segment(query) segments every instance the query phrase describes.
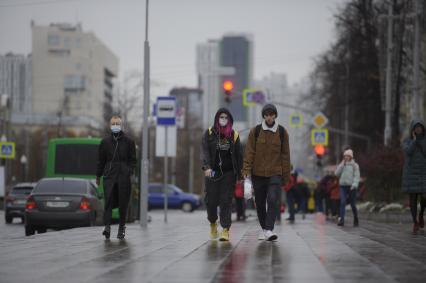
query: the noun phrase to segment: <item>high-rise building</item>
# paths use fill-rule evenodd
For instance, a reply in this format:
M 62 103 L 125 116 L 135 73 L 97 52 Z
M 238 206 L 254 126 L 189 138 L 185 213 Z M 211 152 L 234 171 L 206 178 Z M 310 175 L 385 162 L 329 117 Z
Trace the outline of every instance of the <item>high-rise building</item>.
M 18 54 L 9 53 L 5 55 L 0 55 L 0 95 L 6 95 L 9 99 L 10 109 L 11 111 L 10 116 L 12 124 L 16 120 L 21 120 L 18 118 L 31 113 L 31 56 L 27 56 Z
M 198 86 L 203 92 L 203 107 L 202 105 L 203 113 L 202 121 L 203 128 L 209 127 L 213 122 L 214 116 L 220 104 L 223 94 L 220 86 L 221 82 L 221 75 L 227 74 L 231 75 L 235 72 L 233 68 L 224 68 L 220 66 L 220 48 L 219 41 L 215 40 L 210 40 L 206 43 L 197 45 L 197 62 Z
M 253 70 L 252 61 L 253 54 L 252 49 L 252 41 L 248 35 L 235 35 L 225 35 L 220 42 L 220 65 L 224 67 L 232 67 L 236 71 L 231 75 L 222 75 L 222 82 L 226 80 L 231 80 L 234 86 L 230 103 L 226 102 L 223 95 L 220 104 L 229 108 L 234 117 L 234 121 L 241 124 L 241 127 L 246 127 L 248 123 L 247 107 L 244 106 L 242 102 L 242 94 L 244 90 L 252 86 Z
M 59 124 L 79 129 L 101 130 L 107 123 L 112 113 L 112 98 L 113 78 L 117 76 L 118 70 L 118 57 L 91 32 L 83 32 L 81 25 L 59 24 L 51 24 L 47 26 L 38 26 L 32 23 L 32 60 L 33 64 L 32 81 L 32 101 L 33 119 L 36 124 Z

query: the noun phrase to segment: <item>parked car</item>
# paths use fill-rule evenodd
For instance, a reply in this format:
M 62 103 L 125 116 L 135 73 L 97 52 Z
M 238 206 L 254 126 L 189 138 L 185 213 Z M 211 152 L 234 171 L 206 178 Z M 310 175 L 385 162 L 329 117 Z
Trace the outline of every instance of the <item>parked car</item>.
M 103 202 L 100 196 L 98 196 L 95 183 L 91 180 L 74 178 L 44 178 L 38 182 L 36 186 L 27 200 L 25 212 L 25 233 L 27 236 L 32 235 L 36 232 L 43 233 L 49 228 L 56 229 L 98 225 L 102 224 L 103 214 Z
M 5 221 L 8 225 L 13 222 L 13 218 L 18 217 L 16 218 L 21 218 L 22 222 L 24 222 L 24 215 L 27 198 L 35 187 L 36 183 L 18 183 L 10 191 L 5 198 Z
M 174 208 L 181 209 L 186 212 L 191 212 L 198 208 L 201 204 L 201 199 L 199 195 L 186 193 L 176 186 L 169 183 L 167 187 L 168 193 L 168 208 Z M 164 201 L 163 184 L 159 183 L 149 183 L 148 207 L 149 209 L 158 208 L 164 208 Z

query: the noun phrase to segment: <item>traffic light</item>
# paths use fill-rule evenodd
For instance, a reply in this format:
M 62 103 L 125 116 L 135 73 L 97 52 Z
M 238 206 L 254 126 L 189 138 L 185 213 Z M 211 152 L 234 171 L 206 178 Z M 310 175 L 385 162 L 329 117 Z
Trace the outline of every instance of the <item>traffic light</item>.
M 234 87 L 232 80 L 225 80 L 223 83 L 223 88 L 225 96 L 225 100 L 228 104 L 231 100 L 232 91 Z
M 314 147 L 314 151 L 315 153 L 317 158 L 317 162 L 316 162 L 318 167 L 322 167 L 322 159 L 325 153 L 326 149 L 324 145 L 317 145 Z

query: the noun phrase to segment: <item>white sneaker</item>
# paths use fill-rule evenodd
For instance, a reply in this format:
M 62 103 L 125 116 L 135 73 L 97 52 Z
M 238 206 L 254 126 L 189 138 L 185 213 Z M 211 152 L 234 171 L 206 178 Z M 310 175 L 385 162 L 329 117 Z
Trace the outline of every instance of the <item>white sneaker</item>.
M 267 241 L 273 241 L 277 240 L 278 236 L 273 232 L 269 230 L 266 230 L 265 232 L 265 236 Z
M 261 230 L 259 233 L 258 238 L 258 240 L 265 240 L 266 239 L 265 234 L 265 230 Z

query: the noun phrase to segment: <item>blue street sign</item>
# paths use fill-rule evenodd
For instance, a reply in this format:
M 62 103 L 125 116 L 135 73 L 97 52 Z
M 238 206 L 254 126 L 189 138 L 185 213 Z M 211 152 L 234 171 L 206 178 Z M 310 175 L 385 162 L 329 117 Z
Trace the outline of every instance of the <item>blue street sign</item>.
M 172 96 L 166 96 L 162 97 L 158 97 L 157 100 L 157 106 L 156 110 L 157 114 L 157 125 L 170 126 L 174 126 L 176 123 L 176 97 Z

